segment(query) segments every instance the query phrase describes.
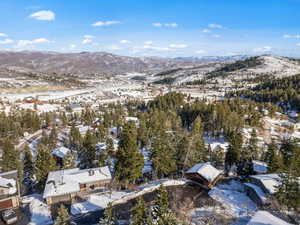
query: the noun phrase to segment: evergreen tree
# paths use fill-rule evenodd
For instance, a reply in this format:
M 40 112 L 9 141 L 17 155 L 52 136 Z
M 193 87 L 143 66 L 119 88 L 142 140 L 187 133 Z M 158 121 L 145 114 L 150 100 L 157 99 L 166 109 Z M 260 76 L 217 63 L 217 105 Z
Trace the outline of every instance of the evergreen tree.
M 34 171 L 34 164 L 32 158 L 32 156 L 29 146 L 26 144 L 24 148 L 24 157 L 23 162 L 24 172 L 29 175 L 33 175 Z
M 61 204 L 58 210 L 58 216 L 56 218 L 54 225 L 71 225 L 70 217 L 68 212 L 67 210 L 63 204 Z
M 267 162 L 268 166 L 268 172 L 272 173 L 283 172 L 281 171 L 285 168 L 282 155 L 277 146 L 273 141 L 268 147 L 268 149 L 265 156 L 265 161 Z
M 82 137 L 78 128 L 73 124 L 70 130 L 70 134 L 69 139 L 70 143 L 70 147 L 76 150 L 79 150 L 81 148 L 82 144 Z
M 109 156 L 112 156 L 114 152 L 115 148 L 114 147 L 113 139 L 111 138 L 107 138 L 106 141 L 106 150 Z
M 259 154 L 258 141 L 257 136 L 256 129 L 253 129 L 251 133 L 251 136 L 249 140 L 248 144 L 246 148 L 246 155 L 249 156 L 250 159 L 253 159 L 258 160 L 260 155 Z
M 132 220 L 131 225 L 149 225 L 149 222 L 152 222 L 151 215 L 147 207 L 143 198 L 144 197 L 139 197 L 136 204 L 133 209 L 132 216 Z
M 152 144 L 152 148 L 150 156 L 153 166 L 153 176 L 156 178 L 161 178 L 168 175 L 176 170 L 176 163 L 173 150 L 172 149 L 170 145 L 170 140 L 166 134 L 165 130 L 162 130 L 160 134 L 157 135 L 154 139 Z
M 68 169 L 75 168 L 74 156 L 72 152 L 68 152 L 66 156 L 63 159 L 63 169 Z
M 50 149 L 52 149 L 56 148 L 57 144 L 57 142 L 58 136 L 57 131 L 55 126 L 53 126 L 50 133 L 48 141 L 48 146 L 49 144 Z
M 3 172 L 4 171 L 8 171 L 18 169 L 16 170 L 20 170 L 21 169 L 20 164 L 19 154 L 18 150 L 16 150 L 12 142 L 9 138 L 6 138 L 4 141 L 2 149 L 3 149 L 2 160 L 1 164 Z
M 125 124 L 117 153 L 116 153 L 115 176 L 117 180 L 126 186 L 129 184 L 135 183 L 142 175 L 142 169 L 144 165 L 144 159 L 142 154 L 138 151 L 137 140 L 137 134 L 135 124 L 130 122 Z
M 234 165 L 236 165 L 240 159 L 240 154 L 242 147 L 243 143 L 243 139 L 241 134 L 239 133 L 237 134 L 231 134 L 231 136 L 229 138 L 229 144 L 225 157 L 225 166 L 227 171 Z
M 161 225 L 176 225 L 177 223 L 177 221 L 175 215 L 170 211 L 169 206 L 168 193 L 164 186 L 162 185 L 160 185 L 155 202 L 155 204 L 153 210 L 153 214 L 154 224 Z
M 99 225 L 116 225 L 117 223 L 116 219 L 113 214 L 113 210 L 112 205 L 110 202 L 104 212 L 104 217 L 99 221 Z
M 291 170 L 287 172 L 280 175 L 281 179 L 281 184 L 277 187 L 277 191 L 275 194 L 275 196 L 279 202 L 281 204 L 285 205 L 288 209 L 289 210 L 297 210 L 299 209 L 300 201 L 300 186 L 298 178 L 299 177 L 292 175 Z
M 37 180 L 40 184 L 42 187 L 46 181 L 48 173 L 51 171 L 54 171 L 56 168 L 56 162 L 54 158 L 47 147 L 42 145 L 39 145 L 38 148 L 38 152 L 35 163 L 36 170 L 36 174 Z
M 89 129 L 86 133 L 86 134 L 83 141 L 82 148 L 83 148 L 81 154 L 82 159 L 81 162 L 82 167 L 87 168 L 91 168 L 95 166 L 96 154 L 96 146 L 97 140 L 96 138 L 90 130 Z

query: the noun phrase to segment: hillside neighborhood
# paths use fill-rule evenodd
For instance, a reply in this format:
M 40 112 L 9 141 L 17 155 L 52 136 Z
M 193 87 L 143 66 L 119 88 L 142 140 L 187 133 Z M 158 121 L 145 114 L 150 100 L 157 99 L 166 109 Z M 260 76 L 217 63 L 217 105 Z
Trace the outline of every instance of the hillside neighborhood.
M 2 0 L 0 4 L 0 124 L 0 225 L 292 225 L 300 225 L 300 65 L 299 0 L 238 1 L 194 0 L 112 0 L 108 1 L 16 0 L 12 1 Z

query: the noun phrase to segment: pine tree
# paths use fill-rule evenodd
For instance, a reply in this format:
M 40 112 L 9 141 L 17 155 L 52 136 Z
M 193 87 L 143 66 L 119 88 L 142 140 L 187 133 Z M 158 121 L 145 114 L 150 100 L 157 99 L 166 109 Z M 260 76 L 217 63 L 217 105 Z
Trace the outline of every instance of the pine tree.
M 69 139 L 70 143 L 70 147 L 76 150 L 79 150 L 81 148 L 82 144 L 82 137 L 78 128 L 73 124 L 70 130 L 70 134 Z
M 48 141 L 48 146 L 49 144 L 50 149 L 52 149 L 56 148 L 57 144 L 57 142 L 58 136 L 57 131 L 55 126 L 53 126 L 53 128 L 51 130 Z
M 23 162 L 24 172 L 29 175 L 30 175 L 30 176 L 34 174 L 34 164 L 32 158 L 32 154 L 28 145 L 26 144 L 24 148 L 24 157 Z
M 75 168 L 74 156 L 72 152 L 68 152 L 66 156 L 63 159 L 63 169 L 68 169 Z
M 142 154 L 138 151 L 137 140 L 137 134 L 135 124 L 130 122 L 125 124 L 117 153 L 116 153 L 115 176 L 117 180 L 126 186 L 129 184 L 135 183 L 142 175 L 142 169 L 144 165 L 144 159 Z
M 19 154 L 18 150 L 16 150 L 12 142 L 9 138 L 6 138 L 4 141 L 3 145 L 2 149 L 3 147 L 2 162 L 1 160 L 2 170 L 4 171 L 8 171 L 17 169 L 17 170 L 21 169 L 20 164 Z
M 114 147 L 113 139 L 111 138 L 107 138 L 106 141 L 106 150 L 109 156 L 112 156 L 114 152 L 115 148 Z
M 113 210 L 112 205 L 110 202 L 104 212 L 104 217 L 99 221 L 99 225 L 115 225 L 117 224 L 116 219 L 113 214 Z
M 226 169 L 228 172 L 232 166 L 237 164 L 240 159 L 240 155 L 243 143 L 243 140 L 242 135 L 238 133 L 239 134 L 231 134 L 231 136 L 229 139 L 229 144 L 225 157 L 225 163 Z
M 38 148 L 38 152 L 37 157 L 35 162 L 36 172 L 37 181 L 39 182 L 41 186 L 43 186 L 47 178 L 47 176 L 50 171 L 54 171 L 56 168 L 56 162 L 54 158 L 47 147 L 43 146 L 44 145 L 39 145 Z
M 175 215 L 170 211 L 169 206 L 168 193 L 164 186 L 162 185 L 160 185 L 155 202 L 155 204 L 153 210 L 153 214 L 154 224 L 161 225 L 176 225 L 177 223 L 177 221 Z
M 276 197 L 280 204 L 285 205 L 288 209 L 289 210 L 295 210 L 299 209 L 300 201 L 300 186 L 299 182 L 298 177 L 293 175 L 290 169 L 289 171 L 284 173 L 280 174 L 281 179 L 281 183 L 277 188 L 277 192 L 275 193 L 275 197 Z
M 63 204 L 61 204 L 58 210 L 58 216 L 56 218 L 54 225 L 71 225 L 70 217 L 68 212 L 67 210 Z
M 173 150 L 172 149 L 170 145 L 170 140 L 166 134 L 165 130 L 161 130 L 163 131 L 155 137 L 152 144 L 152 148 L 150 156 L 153 166 L 153 176 L 156 178 L 161 178 L 168 175 L 176 170 L 176 163 Z
M 88 130 L 84 138 L 82 146 L 81 163 L 82 167 L 87 168 L 91 168 L 95 166 L 96 154 L 96 145 L 97 141 L 96 138 L 90 130 Z
M 246 155 L 250 158 L 248 159 L 253 159 L 258 160 L 259 158 L 259 156 L 258 141 L 257 136 L 256 129 L 253 129 L 251 133 L 251 136 L 249 140 L 248 144 L 246 148 L 246 152 L 242 155 L 246 156 Z
M 273 141 L 268 147 L 268 149 L 265 156 L 265 161 L 267 162 L 268 166 L 268 172 L 273 173 L 282 172 L 285 166 L 284 164 L 282 155 L 277 146 Z
M 143 198 L 144 197 L 139 197 L 136 204 L 133 209 L 132 216 L 132 220 L 131 225 L 150 225 L 147 223 L 151 221 L 150 215 L 151 217 L 151 215 L 147 207 Z

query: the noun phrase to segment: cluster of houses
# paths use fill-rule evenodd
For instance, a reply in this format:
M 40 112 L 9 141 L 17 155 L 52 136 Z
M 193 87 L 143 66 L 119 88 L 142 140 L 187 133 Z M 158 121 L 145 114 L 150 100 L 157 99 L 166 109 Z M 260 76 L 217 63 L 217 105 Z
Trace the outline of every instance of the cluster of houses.
M 110 190 L 113 176 L 108 166 L 103 167 L 86 169 L 81 169 L 77 168 L 54 171 L 49 173 L 47 179 L 43 194 L 43 197 L 49 207 L 58 203 L 66 203 L 71 204 L 85 200 L 91 194 L 98 193 L 102 193 Z M 281 182 L 281 177 L 277 174 L 268 174 L 267 165 L 263 162 L 257 161 L 253 161 L 253 168 L 255 175 L 250 176 L 247 182 L 243 183 L 247 195 L 260 207 L 269 206 L 272 195 L 276 192 L 276 188 Z M 0 174 L 0 210 L 12 208 L 18 208 L 20 205 L 20 188 L 18 182 L 18 174 L 16 170 Z M 216 168 L 209 162 L 196 164 L 185 172 L 185 177 L 192 182 L 208 190 L 214 187 L 223 178 L 223 171 Z M 268 220 L 266 224 L 288 224 L 266 211 L 258 211 L 249 222 L 248 225 L 254 225 L 261 216 L 266 220 Z M 63 159 L 71 150 L 61 146 L 51 152 L 59 159 Z M 97 148 L 101 149 L 106 147 L 104 143 L 99 143 Z

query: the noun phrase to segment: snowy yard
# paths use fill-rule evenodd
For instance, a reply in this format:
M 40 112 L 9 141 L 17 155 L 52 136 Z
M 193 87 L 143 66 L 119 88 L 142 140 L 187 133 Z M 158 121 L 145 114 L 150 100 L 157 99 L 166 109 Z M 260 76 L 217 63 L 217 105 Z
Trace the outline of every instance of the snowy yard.
M 147 193 L 153 192 L 154 191 L 158 189 L 161 184 L 165 186 L 185 185 L 186 181 L 187 180 L 169 180 L 165 179 L 167 180 L 161 180 L 142 185 L 137 188 L 137 191 L 127 192 L 117 192 L 113 191 L 112 193 L 107 193 L 90 195 L 88 200 L 80 203 L 76 203 L 71 206 L 71 214 L 74 215 L 84 214 L 85 213 L 100 210 L 106 208 L 109 203 L 113 203 L 111 204 L 114 205 L 125 203 L 130 200 L 138 197 Z
M 30 225 L 48 225 L 53 224 L 53 220 L 52 219 L 50 210 L 46 203 L 43 200 L 41 195 L 36 194 L 31 196 L 30 197 L 30 203 L 29 207 L 31 215 L 31 220 L 29 224 Z
M 253 215 L 257 209 L 257 205 L 246 195 L 245 190 L 243 184 L 233 180 L 228 183 L 218 185 L 212 189 L 209 193 L 210 197 L 211 197 L 215 200 L 221 203 L 226 210 L 226 212 L 234 217 L 243 219 L 247 219 L 248 217 Z

